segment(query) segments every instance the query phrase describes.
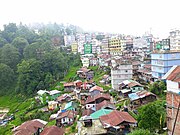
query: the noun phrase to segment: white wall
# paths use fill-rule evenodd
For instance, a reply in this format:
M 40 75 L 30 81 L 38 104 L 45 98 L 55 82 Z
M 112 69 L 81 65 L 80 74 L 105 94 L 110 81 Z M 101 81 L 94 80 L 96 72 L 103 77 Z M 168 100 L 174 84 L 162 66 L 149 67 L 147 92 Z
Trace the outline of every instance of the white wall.
M 174 82 L 169 80 L 167 80 L 167 91 L 171 91 L 175 93 L 179 93 L 180 91 L 178 82 Z

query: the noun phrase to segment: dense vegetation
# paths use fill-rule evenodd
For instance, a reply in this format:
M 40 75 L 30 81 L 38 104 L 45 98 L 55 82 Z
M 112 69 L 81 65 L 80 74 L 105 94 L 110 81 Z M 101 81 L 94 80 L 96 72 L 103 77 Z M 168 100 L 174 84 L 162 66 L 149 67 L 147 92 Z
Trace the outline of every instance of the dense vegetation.
M 21 24 L 17 25 L 13 23 L 8 24 L 4 26 L 4 30 L 0 32 L 0 90 L 0 94 L 3 95 L 8 93 L 12 93 L 16 92 L 17 94 L 26 95 L 33 95 L 37 90 L 42 89 L 49 89 L 51 85 L 52 85 L 57 81 L 61 80 L 67 73 L 71 66 L 80 66 L 80 56 L 75 54 L 67 53 L 67 50 L 62 47 L 64 34 L 75 34 L 79 28 L 73 25 L 67 26 L 55 24 L 51 24 L 40 26 L 35 29 L 38 29 L 38 33 L 35 32 L 34 27 L 33 29 Z M 54 41 L 54 38 L 59 39 Z

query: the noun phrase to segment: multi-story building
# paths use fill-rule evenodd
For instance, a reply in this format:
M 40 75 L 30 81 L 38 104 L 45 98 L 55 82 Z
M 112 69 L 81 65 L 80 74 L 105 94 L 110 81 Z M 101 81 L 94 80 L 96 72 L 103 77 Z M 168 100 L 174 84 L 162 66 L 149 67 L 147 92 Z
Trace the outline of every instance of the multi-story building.
M 175 51 L 180 50 L 180 30 L 174 29 L 176 30 L 172 30 L 170 33 L 170 37 L 169 35 L 170 41 L 170 50 Z
M 65 35 L 64 38 L 64 45 L 67 46 L 71 46 L 72 43 L 75 42 L 75 36 L 73 35 Z
M 147 34 L 142 37 L 146 40 L 147 44 L 147 53 L 148 53 L 152 52 L 154 48 L 153 49 L 154 45 L 154 41 L 153 40 L 154 38 L 152 34 Z
M 164 52 L 152 53 L 151 56 L 152 73 L 152 76 L 156 79 L 160 79 L 169 71 L 172 66 L 176 65 L 180 65 L 180 52 L 173 52 L 167 51 L 169 52 Z
M 109 52 L 109 46 L 108 42 L 109 42 L 108 38 L 104 38 L 101 43 L 101 49 L 102 53 L 108 54 Z
M 126 40 L 122 39 L 120 41 L 121 45 L 121 49 L 123 52 L 126 48 Z
M 126 42 L 126 46 L 125 50 L 126 50 L 130 51 L 133 47 L 133 38 L 130 36 L 126 36 L 128 37 L 125 37 Z
M 91 40 L 92 48 L 92 53 L 95 54 L 98 52 L 98 47 L 100 47 L 100 43 L 97 39 L 93 39 Z
M 122 55 L 121 41 L 121 39 L 119 38 L 113 38 L 109 39 L 109 50 L 111 55 Z
M 170 39 L 163 39 L 160 41 L 156 42 L 155 49 L 158 50 L 170 50 Z
M 118 90 L 119 90 L 119 83 L 124 82 L 122 81 L 132 79 L 133 75 L 133 68 L 131 63 L 124 61 L 126 62 L 122 62 L 116 66 L 111 68 L 111 84 L 113 89 Z
M 180 110 L 180 108 L 178 108 L 180 105 L 180 66 L 173 66 L 167 73 L 163 78 L 166 79 L 167 87 L 167 91 L 166 98 L 167 106 L 166 110 L 167 114 L 167 123 L 168 135 L 173 135 L 171 134 L 178 135 L 179 135 L 180 131 L 180 111 L 179 114 L 178 113 Z M 173 132 L 175 133 L 172 133 Z
M 147 40 L 142 37 L 137 37 L 133 39 L 133 48 L 147 48 Z
M 78 43 L 77 42 L 73 42 L 71 46 L 71 50 L 75 55 L 78 51 Z

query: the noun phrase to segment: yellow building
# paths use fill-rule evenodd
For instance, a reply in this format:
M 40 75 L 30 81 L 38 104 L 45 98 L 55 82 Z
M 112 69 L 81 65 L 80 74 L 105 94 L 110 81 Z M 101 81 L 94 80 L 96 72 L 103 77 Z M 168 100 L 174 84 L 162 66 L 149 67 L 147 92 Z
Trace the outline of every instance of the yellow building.
M 77 53 L 78 51 L 78 43 L 77 42 L 73 42 L 71 45 L 71 49 L 73 53 Z
M 122 51 L 121 40 L 120 38 L 113 38 L 109 40 L 109 50 L 111 55 L 122 55 Z

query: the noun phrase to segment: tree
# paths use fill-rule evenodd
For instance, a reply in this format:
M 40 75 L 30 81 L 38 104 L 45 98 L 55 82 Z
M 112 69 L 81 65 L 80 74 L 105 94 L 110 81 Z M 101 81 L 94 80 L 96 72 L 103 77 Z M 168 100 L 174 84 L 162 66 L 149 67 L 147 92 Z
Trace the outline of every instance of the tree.
M 146 129 L 147 130 L 143 129 L 138 129 L 136 130 L 135 130 L 129 134 L 127 135 L 153 135 L 153 133 L 150 133 L 150 131 Z
M 2 47 L 0 55 L 1 57 L 0 56 L 1 60 L 1 63 L 3 63 L 9 66 L 13 69 L 16 69 L 16 67 L 19 61 L 19 54 L 17 49 L 11 45 L 10 44 L 6 44 L 6 45 Z
M 10 90 L 7 88 L 10 88 L 14 83 L 14 79 L 15 79 L 14 75 L 14 71 L 7 65 L 2 63 L 0 63 L 0 79 L 1 77 L 0 82 L 0 90 Z M 0 93 L 4 93 L 4 91 L 0 91 Z
M 164 90 L 166 90 L 166 87 L 165 82 L 161 81 L 156 81 L 158 82 L 154 82 L 154 83 L 149 85 L 149 91 L 150 91 L 156 94 L 157 95 L 162 95 Z
M 40 82 L 41 80 L 42 82 L 42 75 L 40 62 L 34 59 L 30 59 L 28 60 L 24 60 L 19 64 L 18 65 L 18 71 L 17 69 L 18 75 L 18 79 L 16 91 L 19 92 L 20 92 L 26 95 L 29 94 L 33 94 L 37 91 L 37 87 Z
M 153 132 L 153 131 L 157 130 L 161 131 L 163 127 L 165 124 L 165 113 L 166 111 L 164 107 L 164 103 L 161 101 L 158 101 L 151 103 L 141 107 L 138 112 L 139 112 L 138 117 L 138 124 L 139 128 L 147 129 Z
M 0 38 L 0 48 L 4 46 L 4 45 L 8 43 L 9 42 L 5 41 L 7 40 L 1 37 Z
M 16 32 L 18 28 L 17 27 L 15 23 L 9 23 L 8 25 L 4 25 L 4 31 L 2 33 L 3 38 L 7 40 L 5 41 L 8 41 L 10 44 L 16 36 Z
M 12 45 L 17 48 L 20 54 L 20 57 L 23 58 L 23 52 L 25 47 L 29 45 L 28 41 L 25 39 L 20 37 L 16 37 L 12 42 Z

